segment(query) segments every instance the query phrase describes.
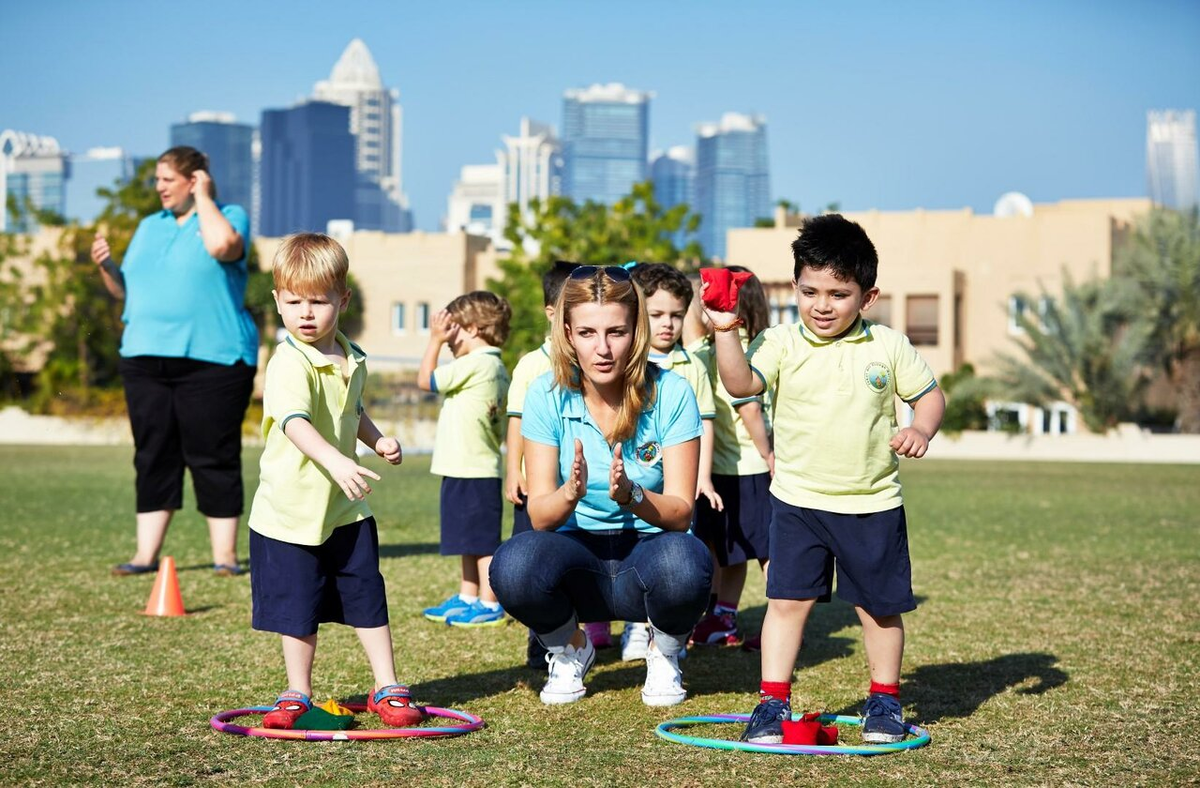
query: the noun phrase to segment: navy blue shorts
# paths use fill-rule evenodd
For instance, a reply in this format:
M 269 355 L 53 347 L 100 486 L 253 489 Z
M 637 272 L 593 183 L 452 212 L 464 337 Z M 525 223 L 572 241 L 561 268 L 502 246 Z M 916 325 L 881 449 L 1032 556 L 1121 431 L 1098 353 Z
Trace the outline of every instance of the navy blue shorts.
M 519 505 L 514 505 L 513 514 L 513 525 L 510 538 L 522 533 L 533 530 L 532 522 L 529 516 L 527 507 L 528 503 L 528 497 L 523 495 L 522 498 L 523 502 Z
M 500 545 L 503 510 L 502 486 L 500 478 L 464 478 L 444 477 L 441 485 L 440 506 L 441 530 L 440 554 L 444 556 L 459 555 L 491 556 Z
M 724 567 L 741 564 L 753 559 L 767 560 L 772 512 L 769 491 L 771 479 L 768 473 L 741 476 L 714 474 L 712 478 L 715 490 L 722 499 L 724 511 L 714 511 L 705 496 L 700 496 L 696 504 L 695 535 L 714 548 L 719 566 Z
M 876 616 L 890 616 L 914 610 L 917 605 L 912 590 L 905 513 L 903 507 L 875 513 L 850 515 L 792 506 L 771 495 L 773 513 L 770 529 L 771 562 L 767 584 L 767 598 L 800 600 L 827 597 L 833 586 L 835 566 L 837 578 L 836 589 L 838 597 Z
M 316 546 L 294 544 L 270 538 L 251 530 L 249 540 L 251 566 L 252 628 L 296 637 L 305 637 L 316 633 L 320 623 L 341 623 L 357 628 L 375 628 L 389 623 L 385 585 L 379 569 L 377 528 L 374 517 L 336 528 L 323 544 Z

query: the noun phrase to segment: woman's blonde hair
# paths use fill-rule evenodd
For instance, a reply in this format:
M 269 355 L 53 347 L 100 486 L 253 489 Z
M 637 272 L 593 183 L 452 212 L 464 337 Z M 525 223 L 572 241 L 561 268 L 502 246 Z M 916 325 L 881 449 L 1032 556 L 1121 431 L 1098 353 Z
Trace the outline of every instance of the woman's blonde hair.
M 347 292 L 348 257 L 343 247 L 331 237 L 318 233 L 298 233 L 284 237 L 274 256 L 272 266 L 273 279 L 276 290 L 288 290 L 299 295 L 312 295 L 335 291 L 341 294 Z
M 445 307 L 455 322 L 464 328 L 475 327 L 479 336 L 490 345 L 497 347 L 503 345 L 509 334 L 512 309 L 506 299 L 488 291 L 474 291 L 455 298 Z
M 640 288 L 630 279 L 613 279 L 601 268 L 585 278 L 567 278 L 556 302 L 551 335 L 552 350 L 550 357 L 556 385 L 581 392 L 583 385 L 578 358 L 569 337 L 571 311 L 577 306 L 589 303 L 619 303 L 628 307 L 633 317 L 633 335 L 625 370 L 623 397 L 616 422 L 611 434 L 604 436 L 612 444 L 634 437 L 639 416 L 655 402 L 657 373 L 650 369 L 648 358 L 651 347 L 648 316 Z

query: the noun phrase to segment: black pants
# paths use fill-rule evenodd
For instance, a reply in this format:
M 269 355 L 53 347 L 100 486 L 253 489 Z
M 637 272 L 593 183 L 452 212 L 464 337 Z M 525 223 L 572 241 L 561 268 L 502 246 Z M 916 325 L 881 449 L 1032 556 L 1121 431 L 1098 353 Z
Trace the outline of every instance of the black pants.
M 207 517 L 236 517 L 243 513 L 244 503 L 241 461 L 241 426 L 252 392 L 255 369 L 240 361 L 229 366 L 181 358 L 140 356 L 121 359 L 119 363 L 135 445 L 137 513 L 180 509 L 182 504 L 184 466 L 191 470 L 198 510 Z

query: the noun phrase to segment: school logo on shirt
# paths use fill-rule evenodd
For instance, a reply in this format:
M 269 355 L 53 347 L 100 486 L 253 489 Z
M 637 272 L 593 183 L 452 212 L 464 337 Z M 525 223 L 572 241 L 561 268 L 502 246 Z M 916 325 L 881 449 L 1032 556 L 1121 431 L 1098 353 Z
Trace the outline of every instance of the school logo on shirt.
M 635 454 L 636 459 L 639 464 L 645 467 L 650 467 L 658 463 L 661 458 L 662 451 L 661 446 L 658 442 L 651 441 L 637 447 Z
M 879 393 L 883 393 L 888 387 L 890 374 L 888 368 L 880 362 L 874 361 L 867 365 L 865 372 L 865 381 L 872 391 Z

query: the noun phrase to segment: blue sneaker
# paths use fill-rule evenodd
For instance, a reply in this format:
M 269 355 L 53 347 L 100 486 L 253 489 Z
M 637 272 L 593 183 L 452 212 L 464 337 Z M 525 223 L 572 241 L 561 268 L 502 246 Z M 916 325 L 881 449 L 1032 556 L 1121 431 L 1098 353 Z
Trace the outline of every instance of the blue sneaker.
M 901 705 L 895 697 L 881 693 L 871 693 L 868 698 L 863 709 L 862 737 L 865 742 L 875 744 L 885 744 L 901 742 L 907 737 L 907 728 L 903 722 Z
M 456 611 L 446 616 L 445 623 L 451 626 L 462 627 L 480 627 L 499 626 L 506 623 L 505 613 L 501 607 L 491 608 L 478 601 L 467 607 Z
M 428 620 L 440 623 L 444 623 L 449 615 L 456 613 L 469 608 L 470 604 L 465 601 L 457 594 L 451 596 L 439 605 L 432 607 L 423 610 L 423 616 Z
M 741 736 L 741 740 L 753 743 L 781 743 L 783 739 L 782 721 L 791 719 L 792 713 L 789 702 L 772 697 L 761 701 L 753 712 L 745 730 Z

